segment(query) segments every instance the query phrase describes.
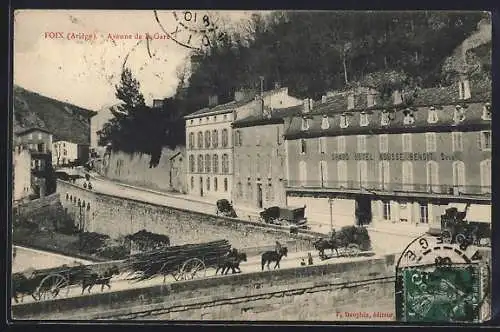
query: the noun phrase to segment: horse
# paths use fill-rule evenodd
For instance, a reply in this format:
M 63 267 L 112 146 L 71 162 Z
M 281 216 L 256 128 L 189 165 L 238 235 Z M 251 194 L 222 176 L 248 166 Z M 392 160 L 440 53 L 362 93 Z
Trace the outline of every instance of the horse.
M 336 239 L 332 239 L 320 238 L 313 243 L 314 248 L 319 251 L 319 254 L 320 258 L 325 259 L 326 257 L 325 253 L 323 252 L 327 249 L 330 249 L 333 255 L 333 253 L 334 249 L 338 257 L 339 255 L 338 250 L 341 246 Z
M 241 262 L 245 262 L 247 261 L 247 257 L 246 253 L 237 253 L 236 257 L 232 255 L 226 256 L 219 260 L 216 271 L 216 275 L 220 269 L 221 271 L 221 275 L 226 275 L 229 271 L 229 269 L 231 269 L 233 274 L 236 273 L 240 273 L 241 271 L 240 267 L 239 266 Z
M 91 288 L 95 285 L 101 285 L 101 293 L 104 289 L 104 285 L 111 289 L 110 281 L 113 276 L 120 274 L 119 268 L 115 265 L 108 269 L 102 274 L 96 273 L 95 272 L 85 276 L 82 281 L 82 295 L 87 288 L 90 294 Z
M 34 294 L 37 287 L 39 283 L 39 280 L 29 277 L 28 273 L 21 273 L 20 272 L 12 274 L 12 295 L 16 303 L 19 303 L 19 296 L 20 294 L 22 303 L 25 295 L 31 295 L 36 301 L 36 298 Z
M 262 271 L 264 270 L 264 266 L 267 264 L 268 269 L 270 268 L 269 266 L 271 262 L 276 262 L 274 269 L 281 266 L 279 264 L 282 258 L 287 256 L 288 251 L 287 247 L 283 247 L 278 251 L 280 252 L 272 251 L 267 251 L 262 254 L 261 259 L 261 263 Z

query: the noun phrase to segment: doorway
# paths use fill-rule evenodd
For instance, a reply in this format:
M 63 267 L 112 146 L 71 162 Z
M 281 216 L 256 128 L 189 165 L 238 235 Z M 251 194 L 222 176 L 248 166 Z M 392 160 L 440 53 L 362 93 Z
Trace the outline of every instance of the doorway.
M 262 208 L 263 206 L 263 201 L 262 188 L 262 184 L 257 184 L 257 204 L 259 208 Z
M 200 196 L 203 196 L 204 192 L 203 191 L 203 179 L 204 178 L 200 177 Z
M 356 198 L 355 210 L 356 222 L 358 226 L 362 226 L 365 225 L 370 224 L 372 220 L 371 201 L 370 197 L 368 196 L 360 196 Z

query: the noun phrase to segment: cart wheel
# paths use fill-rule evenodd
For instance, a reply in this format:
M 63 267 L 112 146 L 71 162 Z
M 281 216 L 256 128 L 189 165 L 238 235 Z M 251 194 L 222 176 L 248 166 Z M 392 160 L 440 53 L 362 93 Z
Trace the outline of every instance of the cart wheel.
M 193 258 L 188 260 L 182 265 L 180 274 L 182 274 L 182 279 L 185 280 L 191 280 L 195 278 L 195 276 L 198 277 L 205 277 L 206 273 L 206 269 L 205 265 L 203 261 L 197 258 Z
M 456 243 L 460 244 L 461 245 L 466 243 L 467 239 L 465 235 L 461 233 L 459 233 L 458 235 L 457 233 L 455 240 L 456 238 Z
M 449 230 L 445 230 L 441 232 L 441 236 L 444 243 L 451 244 L 452 240 L 452 235 L 450 231 Z
M 354 243 L 352 243 L 347 246 L 347 252 L 348 256 L 353 257 L 358 256 L 360 249 L 358 245 Z
M 69 282 L 67 278 L 62 275 L 58 274 L 52 274 L 43 278 L 33 296 L 37 301 L 52 299 L 57 297 L 60 295 L 63 297 L 67 296 L 69 292 Z

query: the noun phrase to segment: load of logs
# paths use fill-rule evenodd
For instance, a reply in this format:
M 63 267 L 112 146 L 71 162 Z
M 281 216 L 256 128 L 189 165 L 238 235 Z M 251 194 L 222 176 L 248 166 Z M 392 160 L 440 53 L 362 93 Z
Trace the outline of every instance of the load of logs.
M 138 272 L 140 275 L 139 279 L 143 280 L 152 278 L 158 275 L 164 275 L 170 273 L 174 273 L 179 270 L 183 263 L 194 258 L 200 259 L 207 267 L 216 265 L 220 257 L 228 253 L 231 247 L 230 243 L 226 240 L 219 240 L 206 243 L 192 244 L 188 244 L 168 247 L 157 250 L 135 254 L 130 256 L 122 265 L 124 269 L 133 272 Z

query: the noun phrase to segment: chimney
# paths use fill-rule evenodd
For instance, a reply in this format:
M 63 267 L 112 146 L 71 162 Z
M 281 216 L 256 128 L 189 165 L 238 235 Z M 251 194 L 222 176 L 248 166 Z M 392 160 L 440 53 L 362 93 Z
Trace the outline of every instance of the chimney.
M 327 102 L 327 96 L 325 95 L 323 95 L 321 100 L 321 104 L 322 102 L 323 104 Z
M 238 91 L 235 91 L 234 95 L 234 99 L 237 103 L 238 102 L 244 99 L 245 95 L 244 91 L 240 90 L 236 90 Z
M 218 103 L 218 96 L 216 95 L 212 95 L 210 96 L 209 97 L 208 106 L 211 107 L 213 107 L 217 105 Z
M 394 105 L 398 105 L 402 103 L 402 99 L 401 92 L 400 90 L 395 90 L 393 93 L 393 99 Z
M 309 98 L 307 98 L 303 100 L 303 113 L 309 113 L 310 109 L 310 105 Z
M 471 98 L 470 84 L 468 80 L 466 79 L 461 79 L 459 82 L 459 99 L 461 99 L 466 100 Z
M 375 92 L 371 89 L 370 88 L 367 92 L 367 107 L 371 107 L 375 105 Z

